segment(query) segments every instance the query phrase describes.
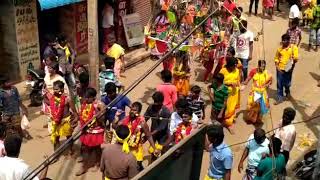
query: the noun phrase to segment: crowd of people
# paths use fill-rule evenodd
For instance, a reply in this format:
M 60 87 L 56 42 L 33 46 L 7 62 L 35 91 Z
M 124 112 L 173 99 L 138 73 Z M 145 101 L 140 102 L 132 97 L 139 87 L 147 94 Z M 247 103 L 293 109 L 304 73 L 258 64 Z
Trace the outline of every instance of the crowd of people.
M 105 179 L 130 179 L 144 169 L 143 161 L 145 156 L 143 147 L 148 140 L 151 163 L 173 146 L 181 142 L 196 129 L 204 124 L 206 125 L 206 149 L 210 154 L 209 169 L 205 180 L 222 179 L 227 180 L 231 179 L 231 170 L 234 166 L 232 150 L 224 141 L 224 127 L 233 135 L 237 111 L 240 107 L 240 95 L 252 79 L 247 104 L 247 108 L 244 119 L 258 127 L 249 137 L 238 166 L 240 174 L 245 168 L 244 179 L 262 179 L 266 180 L 284 177 L 286 173 L 286 167 L 296 136 L 295 127 L 290 123 L 295 119 L 296 111 L 291 108 L 285 108 L 279 127 L 270 138 L 260 126 L 270 109 L 268 89 L 273 81 L 272 75 L 266 68 L 266 60 L 258 60 L 257 67 L 249 70 L 249 64 L 253 57 L 253 49 L 254 33 L 248 29 L 248 20 L 243 14 L 243 9 L 230 0 L 214 3 L 220 10 L 219 16 L 213 16 L 185 41 L 181 47 L 163 61 L 163 69 L 160 74 L 163 82 L 157 86 L 152 96 L 153 103 L 147 107 L 143 114 L 141 102 L 134 102 L 120 93 L 124 87 L 120 82 L 124 59 L 124 50 L 118 43 L 107 47 L 104 67 L 99 74 L 99 91 L 90 85 L 88 72 L 84 70 L 74 75 L 71 68 L 76 56 L 63 36 L 50 38 L 43 56 L 46 73 L 43 91 L 43 112 L 48 118 L 46 122 L 54 151 L 60 146 L 60 139 L 64 137 L 70 139 L 76 126 L 82 128 L 80 155 L 81 169 L 75 174 L 80 177 L 92 167 L 100 169 Z M 30 171 L 27 164 L 18 158 L 22 139 L 30 134 L 21 127 L 21 115 L 28 117 L 28 109 L 23 105 L 17 88 L 8 82 L 8 77 L 0 75 L 0 102 L 2 109 L 2 120 L 0 124 L 0 179 L 23 179 Z M 185 3 L 177 5 L 169 1 L 164 1 L 161 11 L 150 26 L 146 36 L 146 44 L 151 50 L 154 58 L 160 58 L 172 47 L 186 36 L 210 12 L 208 3 L 201 1 Z M 301 3 L 294 0 L 290 9 L 288 30 L 281 37 L 281 45 L 276 51 L 274 61 L 276 69 L 277 99 L 275 106 L 291 98 L 290 88 L 293 72 L 299 57 L 298 53 L 301 40 L 300 20 L 296 13 L 296 5 L 300 13 Z M 313 2 L 304 2 L 306 9 L 303 18 L 303 25 L 310 25 L 310 47 L 319 43 L 319 6 Z M 211 82 L 207 87 L 211 108 L 210 115 L 206 114 L 206 107 L 201 86 L 190 84 L 192 62 L 197 60 L 202 63 L 206 71 L 203 79 L 205 83 Z M 266 0 L 263 3 L 263 13 L 268 13 L 272 19 L 274 1 Z M 250 16 L 254 2 L 256 16 L 258 12 L 258 1 L 251 0 L 249 11 Z M 73 156 L 74 150 L 71 144 L 68 150 L 68 155 Z M 247 168 L 243 165 L 247 158 Z M 46 175 L 41 175 L 40 179 L 44 179 Z M 185 13 L 180 9 L 185 9 Z

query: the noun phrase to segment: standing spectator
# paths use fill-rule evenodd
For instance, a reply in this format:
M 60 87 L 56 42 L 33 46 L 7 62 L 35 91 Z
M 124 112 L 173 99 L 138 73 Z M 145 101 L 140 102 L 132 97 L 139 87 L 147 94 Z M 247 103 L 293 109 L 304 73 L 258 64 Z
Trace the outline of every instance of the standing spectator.
M 302 38 L 301 33 L 301 29 L 299 27 L 299 18 L 294 18 L 292 21 L 291 27 L 289 27 L 288 31 L 287 29 L 287 33 L 290 37 L 290 44 L 296 45 L 299 46 Z
M 227 10 L 230 14 L 233 13 L 233 12 L 236 7 L 236 5 L 234 1 L 232 0 L 225 0 L 223 4 L 223 7 L 227 9 Z
M 165 152 L 165 150 L 166 146 L 170 137 L 169 130 L 169 122 L 171 114 L 171 113 L 168 108 L 163 105 L 164 97 L 162 93 L 157 91 L 153 94 L 152 98 L 153 100 L 153 104 L 148 107 L 144 115 L 146 121 L 148 122 L 149 119 L 151 119 L 151 134 L 155 143 L 155 147 L 159 150 L 163 152 Z M 152 153 L 154 151 L 152 147 L 150 147 L 149 152 L 152 156 L 152 160 L 153 162 L 156 158 Z
M 188 102 L 189 107 L 192 111 L 193 113 L 197 115 L 198 118 L 204 120 L 205 118 L 205 103 L 203 99 L 200 94 L 201 94 L 201 88 L 198 86 L 196 85 L 191 88 L 191 94 L 186 98 Z
M 266 137 L 265 135 L 265 131 L 262 129 L 256 129 L 253 134 L 250 135 L 238 166 L 238 170 L 240 174 L 243 169 L 243 164 L 246 158 L 248 158 L 248 164 L 246 169 L 246 173 L 243 179 L 247 180 L 251 180 L 254 179 L 257 173 L 257 168 L 262 157 L 265 155 L 269 154 L 269 141 Z
M 105 89 L 106 95 L 102 97 L 101 101 L 106 105 L 108 106 L 111 102 L 117 98 L 119 99 L 116 103 L 112 104 L 112 107 L 109 107 L 109 108 L 105 114 L 106 132 L 107 135 L 106 140 L 107 142 L 111 142 L 112 136 L 113 131 L 110 129 L 111 127 L 110 125 L 114 122 L 116 115 L 118 112 L 118 120 L 122 120 L 125 117 L 126 113 L 125 114 L 126 107 L 130 107 L 131 106 L 131 102 L 128 97 L 120 95 L 117 94 L 117 88 L 115 84 L 111 82 L 110 82 L 106 84 Z
M 294 0 L 297 1 L 290 7 L 289 16 L 289 27 L 290 29 L 293 19 L 298 18 L 300 18 L 300 2 L 299 4 L 298 0 Z
M 218 120 L 221 124 L 224 117 L 224 112 L 226 107 L 228 96 L 228 87 L 222 82 L 224 82 L 224 78 L 223 74 L 218 73 L 214 78 L 213 84 L 208 86 L 208 90 L 210 99 L 212 101 L 211 118 L 212 121 L 216 121 Z
M 138 166 L 135 158 L 133 154 L 129 151 L 128 141 L 130 137 L 130 131 L 128 127 L 124 125 L 120 125 L 115 129 L 116 144 L 108 144 L 104 146 L 101 158 L 100 169 L 103 175 L 103 179 L 118 179 L 127 180 L 132 178 L 138 174 Z
M 290 156 L 290 152 L 292 149 L 294 145 L 296 137 L 296 133 L 295 126 L 292 124 L 291 124 L 295 117 L 296 113 L 296 112 L 293 108 L 289 107 L 288 107 L 284 109 L 281 125 L 280 123 L 280 129 L 276 129 L 275 133 L 275 137 L 279 138 L 282 142 L 281 150 L 283 155 L 284 155 L 286 163 L 288 162 Z
M 124 49 L 121 45 L 114 43 L 108 50 L 106 53 L 106 55 L 111 57 L 114 58 L 115 61 L 114 66 L 114 72 L 117 78 L 120 79 L 120 77 L 122 77 L 121 73 L 125 71 L 125 64 L 124 57 L 125 53 Z
M 117 89 L 121 87 L 121 84 L 118 79 L 114 71 L 114 69 L 115 59 L 111 57 L 107 56 L 104 60 L 105 70 L 102 70 L 99 74 L 99 79 L 100 91 L 100 95 L 105 95 L 105 85 L 110 82 L 112 82 L 118 87 Z
M 309 44 L 309 51 L 311 50 L 312 46 L 315 46 L 315 50 L 317 51 L 320 44 L 320 5 L 320 1 L 318 0 L 317 4 L 318 5 L 313 8 L 313 21 L 311 25 L 310 26 Z
M 276 102 L 273 104 L 277 105 L 283 102 L 284 98 L 283 88 L 284 90 L 285 88 L 286 97 L 289 98 L 291 97 L 290 90 L 292 75 L 296 62 L 297 64 L 298 58 L 298 47 L 295 45 L 290 45 L 290 37 L 288 34 L 284 34 L 283 36 L 282 34 L 282 46 L 278 48 L 278 49 L 275 56 L 275 62 L 277 73 L 277 90 L 278 98 Z
M 235 52 L 236 50 L 236 58 L 239 58 L 243 66 L 243 81 L 247 79 L 248 69 L 249 61 L 252 60 L 253 46 L 254 34 L 249 30 L 247 30 L 247 22 L 246 20 L 242 20 L 240 24 L 240 35 L 237 36 L 236 45 Z
M 266 180 L 283 179 L 279 177 L 281 177 L 285 171 L 285 159 L 284 155 L 280 152 L 281 146 L 281 140 L 273 137 L 271 143 L 273 144 L 270 148 L 270 155 L 269 155 L 261 160 L 257 168 L 257 176 L 253 179 L 256 180 Z
M 75 99 L 74 102 L 78 113 L 80 111 L 81 105 L 81 100 L 84 96 L 86 91 L 90 86 L 89 85 L 89 74 L 86 72 L 82 72 L 81 74 L 80 72 L 79 78 L 79 82 L 76 83 L 76 95 L 74 99 Z
M 163 82 L 163 83 L 157 86 L 157 91 L 162 92 L 164 97 L 164 101 L 163 104 L 171 111 L 169 112 L 173 112 L 173 107 L 177 100 L 177 90 L 176 86 L 172 84 L 172 73 L 168 70 L 164 70 L 162 71 L 161 72 L 161 78 Z
M 102 19 L 103 37 L 104 37 L 103 44 L 103 52 L 107 52 L 107 50 L 111 47 L 111 43 L 116 41 L 116 39 L 114 31 L 114 11 L 112 3 L 112 1 L 106 1 L 105 5 L 102 12 Z
M 231 171 L 233 163 L 233 155 L 231 150 L 228 146 L 228 145 L 224 143 L 224 136 L 223 127 L 218 125 L 212 125 L 208 127 L 207 134 L 206 145 L 207 145 L 206 149 L 209 151 L 210 155 L 210 159 L 208 173 L 205 178 L 204 180 L 212 180 L 217 179 L 230 180 L 231 178 Z
M 20 115 L 20 109 L 21 107 L 22 114 L 27 116 L 28 114 L 27 108 L 23 105 L 20 95 L 17 88 L 8 82 L 8 78 L 2 75 L 0 75 L 0 106 L 2 110 L 2 122 L 6 123 L 7 133 L 9 135 L 14 134 L 18 134 L 23 138 L 24 134 L 21 128 L 21 121 L 22 119 Z
M 183 121 L 182 117 L 183 117 L 184 112 L 188 107 L 188 102 L 187 100 L 183 98 L 179 98 L 176 103 L 176 112 L 174 112 L 171 114 L 171 118 L 169 127 L 170 135 L 173 135 L 176 130 L 177 129 L 179 124 Z M 199 120 L 199 118 L 193 113 L 192 115 L 191 122 L 193 126 L 197 126 L 197 124 Z
M 259 0 L 250 0 L 249 11 L 249 15 L 253 14 L 252 13 L 252 7 L 254 3 L 255 5 L 255 16 L 257 16 L 258 10 Z
M 6 137 L 4 144 L 6 153 L 6 156 L 0 158 L 0 179 L 3 180 L 21 180 L 27 178 L 27 177 L 31 171 L 30 166 L 25 163 L 22 159 L 18 158 L 20 153 L 21 146 L 22 140 L 19 136 L 13 135 Z M 39 180 L 39 178 L 35 177 L 31 180 Z

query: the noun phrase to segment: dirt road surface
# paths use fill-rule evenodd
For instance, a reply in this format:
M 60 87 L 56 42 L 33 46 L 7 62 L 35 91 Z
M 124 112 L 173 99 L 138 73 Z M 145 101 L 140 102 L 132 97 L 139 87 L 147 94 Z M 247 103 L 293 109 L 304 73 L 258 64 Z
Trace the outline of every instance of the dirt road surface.
M 319 115 L 320 111 L 318 98 L 320 94 L 320 88 L 317 87 L 317 81 L 320 77 L 319 68 L 319 53 L 306 51 L 308 40 L 307 30 L 303 32 L 303 39 L 300 48 L 300 54 L 299 61 L 295 68 L 293 76 L 292 93 L 293 99 L 277 106 L 273 106 L 274 99 L 276 96 L 276 85 L 275 68 L 273 58 L 277 48 L 280 44 L 280 37 L 286 31 L 288 23 L 288 13 L 276 14 L 275 21 L 268 20 L 264 20 L 265 54 L 265 58 L 267 62 L 267 69 L 273 74 L 273 83 L 269 91 L 271 107 L 271 116 L 265 120 L 264 129 L 269 130 L 281 120 L 282 112 L 285 107 L 294 107 L 297 111 L 297 116 L 295 121 L 302 121 L 314 116 Z M 33 167 L 35 167 L 43 161 L 43 154 L 52 154 L 53 150 L 48 134 L 47 130 L 42 127 L 47 118 L 39 113 L 39 108 L 29 108 L 32 128 L 30 130 L 33 139 L 23 144 L 20 157 Z M 289 163 L 289 167 L 302 157 L 304 152 L 312 149 L 316 141 L 316 137 L 319 132 L 319 117 L 311 122 L 296 125 L 297 131 L 297 139 Z M 75 159 L 67 159 L 62 156 L 58 162 L 50 166 L 48 176 L 55 180 L 79 180 L 100 179 L 101 175 L 99 171 L 94 172 L 90 169 L 88 173 L 80 177 L 76 177 L 75 173 L 79 168 L 79 164 Z M 243 110 L 246 110 L 247 97 L 250 85 L 241 93 L 241 106 L 235 126 L 235 135 L 231 135 L 225 130 L 225 142 L 229 145 L 245 141 L 253 131 L 255 127 L 246 124 L 243 120 Z M 135 89 L 128 95 L 132 101 L 139 101 L 144 103 L 143 112 L 151 101 L 151 96 L 155 90 L 156 85 L 160 83 L 159 73 L 162 69 L 162 65 L 152 73 Z M 143 63 L 136 66 L 126 71 L 125 76 L 121 81 L 127 86 L 145 72 L 147 68 L 151 67 L 155 62 L 148 60 Z M 206 85 L 201 81 L 204 71 L 202 65 L 197 62 L 193 62 L 192 67 L 192 76 L 191 80 L 192 84 L 200 85 L 203 89 L 203 95 L 206 100 L 209 100 L 205 93 Z M 232 179 L 239 180 L 243 174 L 238 173 L 237 167 L 245 144 L 231 147 L 234 154 L 234 163 L 232 173 Z M 261 35 L 258 41 L 254 43 L 254 56 L 250 64 L 249 70 L 257 65 L 257 61 L 264 58 L 262 39 Z M 249 23 L 249 28 L 256 35 L 261 29 L 262 25 L 262 21 L 260 17 L 248 17 Z M 200 180 L 206 174 L 209 162 L 209 154 L 205 152 Z M 23 84 L 17 85 L 24 98 L 24 103 L 28 104 L 27 93 Z M 307 140 L 311 142 L 312 146 L 302 146 L 300 145 Z M 247 13 L 248 2 L 240 3 Z M 208 101 L 207 114 L 209 118 L 210 105 Z M 288 9 L 285 5 L 281 9 Z

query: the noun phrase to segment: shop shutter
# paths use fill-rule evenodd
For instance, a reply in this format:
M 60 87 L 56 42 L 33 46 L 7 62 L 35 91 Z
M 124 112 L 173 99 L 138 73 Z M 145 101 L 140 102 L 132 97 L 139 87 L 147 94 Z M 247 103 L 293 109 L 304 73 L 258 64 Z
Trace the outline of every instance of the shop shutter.
M 139 15 L 141 19 L 142 25 L 143 26 L 147 25 L 148 22 L 150 17 L 151 17 L 151 7 L 150 0 L 133 0 L 133 7 L 134 13 L 140 14 Z

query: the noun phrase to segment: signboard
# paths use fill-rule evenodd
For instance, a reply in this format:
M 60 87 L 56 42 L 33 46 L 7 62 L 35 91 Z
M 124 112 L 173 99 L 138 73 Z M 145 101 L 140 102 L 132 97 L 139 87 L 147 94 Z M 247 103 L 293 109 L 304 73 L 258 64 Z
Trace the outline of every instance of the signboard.
M 125 34 L 126 39 L 128 47 L 136 46 L 139 45 L 143 44 L 144 40 L 144 35 L 143 28 L 141 24 L 141 20 L 139 15 L 135 13 L 136 14 L 132 14 L 124 16 L 122 18 Z
M 18 54 L 19 63 L 20 71 L 20 75 L 23 79 L 26 76 L 28 67 L 31 66 L 35 67 L 39 67 L 40 63 L 40 54 L 38 28 L 37 16 L 36 5 L 36 0 L 26 1 L 27 3 L 20 4 L 17 6 L 15 6 L 15 18 L 16 34 Z
M 75 49 L 78 55 L 81 54 L 87 53 L 88 51 L 88 30 L 87 11 L 87 2 L 81 2 L 83 3 L 76 4 L 75 7 L 75 11 L 76 37 L 76 47 Z

